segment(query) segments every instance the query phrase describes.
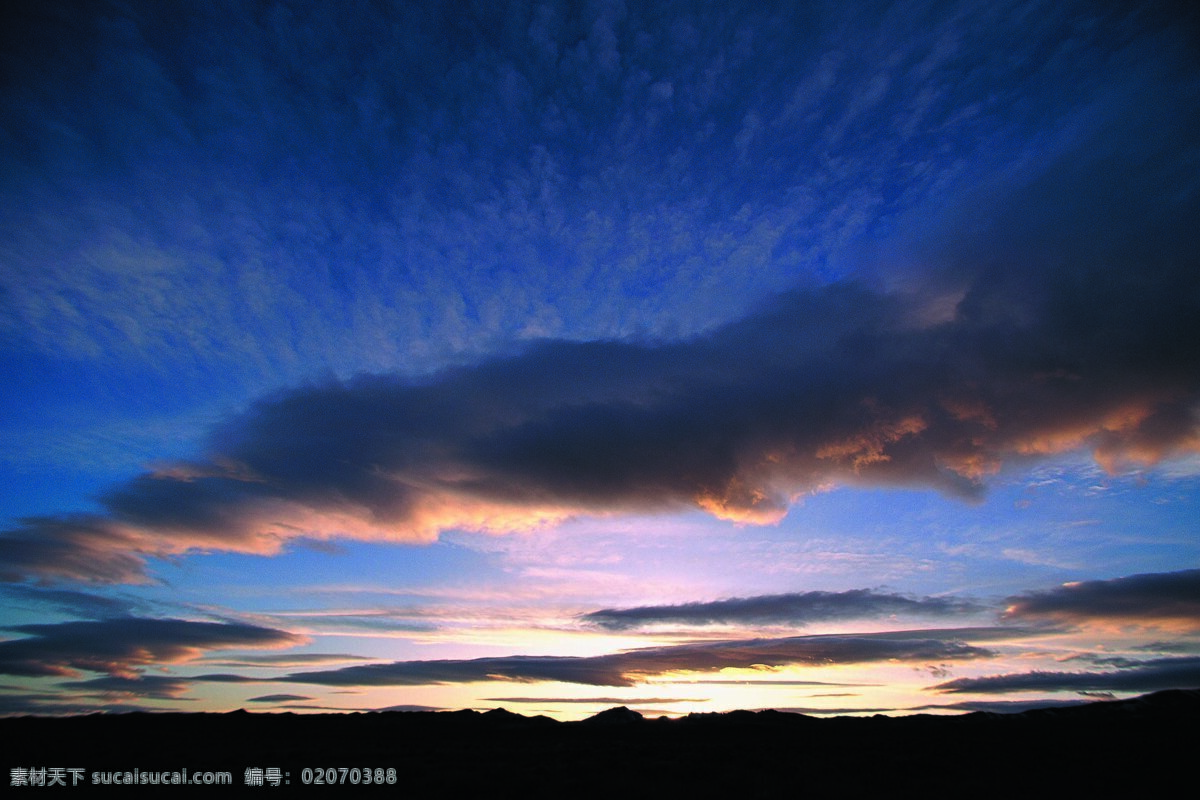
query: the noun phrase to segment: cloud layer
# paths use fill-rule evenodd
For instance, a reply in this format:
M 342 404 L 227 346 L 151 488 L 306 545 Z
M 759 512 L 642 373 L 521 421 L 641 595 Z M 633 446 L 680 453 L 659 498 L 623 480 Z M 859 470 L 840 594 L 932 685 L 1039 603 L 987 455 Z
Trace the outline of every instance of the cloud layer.
M 728 668 L 765 669 L 795 665 L 859 664 L 886 661 L 938 662 L 982 658 L 992 655 L 990 651 L 965 643 L 963 639 L 988 637 L 992 632 L 965 630 L 934 630 L 840 636 L 818 636 L 712 642 L 639 649 L 591 657 L 534 656 L 491 657 L 467 660 L 412 661 L 354 666 L 336 670 L 290 674 L 284 679 L 290 682 L 337 686 L 395 686 L 504 680 L 520 682 L 551 681 L 601 686 L 633 686 L 646 678 L 678 671 L 715 671 Z

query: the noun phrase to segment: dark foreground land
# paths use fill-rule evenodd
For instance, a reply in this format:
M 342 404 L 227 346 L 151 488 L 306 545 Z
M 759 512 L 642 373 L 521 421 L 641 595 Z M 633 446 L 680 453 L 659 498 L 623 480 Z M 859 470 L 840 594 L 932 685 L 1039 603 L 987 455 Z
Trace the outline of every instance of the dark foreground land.
M 823 719 L 769 711 L 698 715 L 676 720 L 650 720 L 617 708 L 583 722 L 565 723 L 504 712 L 387 712 L 356 714 L 114 714 L 63 718 L 12 718 L 0 720 L 5 790 L 30 792 L 37 787 L 12 787 L 12 769 L 82 767 L 88 779 L 95 771 L 220 770 L 231 772 L 234 786 L 243 787 L 247 768 L 278 768 L 289 789 L 339 790 L 313 781 L 328 774 L 347 791 L 418 797 L 455 796 L 460 790 L 487 797 L 566 797 L 614 792 L 630 797 L 699 795 L 704 797 L 904 796 L 951 790 L 958 796 L 1040 796 L 1047 790 L 1189 797 L 1196 789 L 1197 761 L 1200 756 L 1200 691 L 1167 690 L 1135 699 L 1019 713 Z M 330 768 L 395 769 L 395 783 L 351 785 L 352 771 L 329 773 Z M 200 785 L 191 791 L 219 793 L 229 789 Z M 80 782 L 72 793 L 104 791 Z M 269 784 L 253 791 L 274 793 Z

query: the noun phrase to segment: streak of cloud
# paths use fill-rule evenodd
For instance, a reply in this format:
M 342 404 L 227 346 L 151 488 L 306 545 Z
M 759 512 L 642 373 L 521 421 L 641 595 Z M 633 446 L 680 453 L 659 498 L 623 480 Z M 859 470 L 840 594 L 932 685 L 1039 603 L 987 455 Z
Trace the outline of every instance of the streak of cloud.
M 272 694 L 248 698 L 247 702 L 258 703 L 268 703 L 273 704 L 309 701 L 316 699 L 308 696 L 290 694 Z
M 840 592 L 814 591 L 668 605 L 599 610 L 582 615 L 579 620 L 610 630 L 625 630 L 663 623 L 698 625 L 725 624 L 787 624 L 800 626 L 822 621 L 877 618 L 893 615 L 941 617 L 966 615 L 983 611 L 986 607 L 961 599 L 937 597 L 912 597 L 863 589 Z

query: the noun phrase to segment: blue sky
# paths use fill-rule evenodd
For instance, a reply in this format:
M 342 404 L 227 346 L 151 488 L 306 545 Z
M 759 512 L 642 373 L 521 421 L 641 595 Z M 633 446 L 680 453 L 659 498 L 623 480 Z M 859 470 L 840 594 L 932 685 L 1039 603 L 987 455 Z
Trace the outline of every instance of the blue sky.
M 43 2 L 8 11 L 0 59 L 0 443 L 1 713 L 70 713 L 95 709 L 497 707 L 573 719 L 619 703 L 653 714 L 756 708 L 895 711 L 1112 696 L 1200 683 L 1200 262 L 1200 63 L 1197 18 L 1168 3 L 743 3 L 73 3 Z

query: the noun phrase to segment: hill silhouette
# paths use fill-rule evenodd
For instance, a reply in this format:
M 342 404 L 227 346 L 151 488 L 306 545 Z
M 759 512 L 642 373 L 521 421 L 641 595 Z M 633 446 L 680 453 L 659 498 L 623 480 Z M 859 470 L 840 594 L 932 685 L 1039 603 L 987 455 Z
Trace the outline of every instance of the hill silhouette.
M 581 722 L 562 722 L 505 711 L 395 711 L 343 714 L 250 713 L 242 710 L 224 714 L 139 713 L 90 715 L 64 718 L 25 717 L 0 719 L 5 766 L 11 769 L 78 767 L 87 771 L 164 770 L 225 770 L 241 786 L 247 768 L 278 768 L 290 786 L 302 786 L 305 768 L 395 768 L 396 788 L 422 797 L 457 790 L 486 793 L 491 797 L 544 797 L 617 790 L 632 796 L 733 793 L 745 797 L 830 791 L 852 796 L 886 791 L 904 794 L 937 790 L 988 796 L 1053 789 L 1078 791 L 1165 791 L 1190 778 L 1200 704 L 1199 689 L 1164 691 L 1131 699 L 1035 709 L 1017 713 L 975 712 L 957 716 L 926 715 L 822 718 L 776 711 L 742 711 L 649 719 L 625 707 L 610 709 Z

